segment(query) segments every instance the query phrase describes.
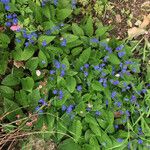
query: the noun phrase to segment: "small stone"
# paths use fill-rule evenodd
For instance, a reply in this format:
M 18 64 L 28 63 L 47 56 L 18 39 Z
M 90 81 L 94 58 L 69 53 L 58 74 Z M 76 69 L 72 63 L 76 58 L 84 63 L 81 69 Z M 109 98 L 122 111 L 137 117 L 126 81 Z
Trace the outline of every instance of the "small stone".
M 41 75 L 41 71 L 40 70 L 36 70 L 36 75 L 39 76 Z
M 120 77 L 120 74 L 116 74 L 115 77 Z
M 116 21 L 117 23 L 121 23 L 122 19 L 121 20 L 121 16 L 122 15 L 118 14 L 116 16 Z

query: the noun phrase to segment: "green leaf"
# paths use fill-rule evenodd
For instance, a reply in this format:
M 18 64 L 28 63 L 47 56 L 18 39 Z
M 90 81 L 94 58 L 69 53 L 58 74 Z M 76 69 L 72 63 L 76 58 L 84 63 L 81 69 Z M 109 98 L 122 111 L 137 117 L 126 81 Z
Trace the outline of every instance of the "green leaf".
M 82 51 L 83 47 L 77 47 L 73 49 L 72 48 L 71 52 L 73 56 L 79 55 Z
M 74 132 L 73 136 L 77 144 L 78 141 L 79 142 L 82 132 L 82 124 L 80 120 L 76 120 L 76 118 L 73 122 L 72 126 L 73 130 L 73 134 Z
M 93 84 L 91 85 L 93 90 L 99 91 L 103 91 L 104 89 L 102 85 L 100 85 L 102 84 L 97 81 L 95 81 L 91 83 Z
M 95 32 L 97 37 L 101 37 L 102 36 L 108 31 L 109 27 L 99 27 Z
M 71 34 L 67 34 L 69 33 L 65 34 L 64 33 L 63 38 L 65 38 L 67 42 L 67 44 L 75 41 L 78 39 L 78 36 Z
M 90 16 L 87 21 L 85 27 L 84 25 L 84 30 L 87 36 L 92 36 L 94 31 L 93 26 L 93 21 L 91 16 Z
M 78 24 L 77 23 L 73 23 L 72 26 L 72 30 L 74 35 L 81 36 L 85 35 L 84 34 L 84 32 L 82 28 L 78 26 Z
M 6 86 L 2 86 L 1 84 L 0 88 L 0 92 L 3 98 L 4 97 L 5 97 L 9 99 L 13 99 L 14 97 L 14 90 L 11 88 Z
M 80 55 L 78 60 L 77 58 L 76 67 L 78 69 L 86 63 L 87 63 L 87 62 L 89 59 L 91 52 L 91 48 L 87 48 L 87 49 L 83 51 L 81 55 Z
M 0 33 L 0 48 L 2 45 L 3 48 L 7 48 L 7 47 L 10 42 L 9 36 L 3 33 Z
M 15 97 L 18 104 L 23 105 L 21 106 L 25 106 L 29 105 L 27 96 L 26 91 L 22 90 L 18 91 L 16 91 Z
M 33 71 L 37 68 L 39 61 L 38 57 L 33 57 L 27 61 L 25 65 L 25 67 L 31 71 Z
M 43 68 L 47 66 L 48 64 L 47 58 L 45 54 L 42 50 L 40 50 L 38 55 L 39 59 L 39 64 L 41 68 Z
M 93 117 L 89 114 L 87 114 L 85 118 L 85 121 L 90 124 L 92 124 L 98 126 L 98 124 L 95 118 Z
M 9 114 L 5 116 L 11 121 L 16 120 L 16 115 L 18 114 L 22 116 L 23 116 L 23 113 L 21 109 L 15 102 L 10 100 L 6 98 L 4 98 L 4 112 Z
M 66 86 L 68 90 L 70 93 L 74 92 L 76 85 L 76 81 L 74 77 L 69 76 L 69 77 L 66 78 Z
M 19 84 L 20 82 L 17 78 L 12 75 L 14 74 L 10 74 L 8 75 L 2 80 L 2 84 L 8 86 L 14 86 Z
M 58 20 L 61 21 L 65 19 L 71 15 L 72 11 L 73 10 L 69 9 L 65 8 L 66 9 L 57 9 L 57 11 L 56 15 Z
M 101 136 L 101 130 L 99 126 L 95 124 L 91 123 L 89 124 L 90 128 L 96 136 Z
M 21 60 L 27 60 L 33 56 L 35 49 L 34 51 L 34 47 L 28 46 L 30 47 L 25 48 L 21 55 Z
M 0 52 L 0 74 L 4 75 L 7 68 L 8 60 L 8 54 L 10 53 L 6 52 L 2 52 L 4 51 Z
M 25 77 L 27 78 L 23 78 L 21 81 L 23 90 L 30 92 L 32 92 L 32 90 L 34 86 L 34 80 L 30 77 Z
M 81 150 L 81 147 L 71 139 L 67 139 L 63 141 L 61 141 L 63 142 L 58 145 L 58 150 L 71 150 L 69 149 L 74 150 Z
M 42 42 L 45 41 L 46 41 L 47 45 L 48 44 L 52 41 L 54 40 L 55 36 L 41 35 L 38 39 L 38 40 L 39 45 L 42 45 Z
M 114 54 L 110 54 L 108 59 L 109 61 L 110 62 L 115 65 L 119 65 L 120 63 L 120 61 L 118 57 Z

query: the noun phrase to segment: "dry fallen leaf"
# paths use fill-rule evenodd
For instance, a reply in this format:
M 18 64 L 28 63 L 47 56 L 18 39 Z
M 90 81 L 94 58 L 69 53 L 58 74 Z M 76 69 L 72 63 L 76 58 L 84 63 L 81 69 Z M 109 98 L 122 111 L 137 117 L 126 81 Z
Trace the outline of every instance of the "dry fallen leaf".
M 139 26 L 140 27 L 135 27 L 128 29 L 128 34 L 129 38 L 132 38 L 140 36 L 138 35 L 148 34 L 148 31 L 146 31 L 146 27 L 150 24 L 150 14 L 146 16 L 144 16 L 144 20 L 143 21 Z
M 25 66 L 23 62 L 21 61 L 14 61 L 14 63 L 13 63 L 15 67 L 20 68 L 21 67 L 25 69 Z
M 114 17 L 116 17 L 116 21 L 117 23 L 121 23 L 122 19 L 121 20 L 121 16 L 122 15 L 118 14 Z
M 146 16 L 144 16 L 144 20 L 143 21 L 139 27 L 140 28 L 145 28 L 149 25 L 150 21 L 150 14 Z
M 140 35 L 147 34 L 147 31 L 146 30 L 141 28 L 134 27 L 130 29 L 128 29 L 128 34 L 129 38 L 133 38 L 136 37 Z

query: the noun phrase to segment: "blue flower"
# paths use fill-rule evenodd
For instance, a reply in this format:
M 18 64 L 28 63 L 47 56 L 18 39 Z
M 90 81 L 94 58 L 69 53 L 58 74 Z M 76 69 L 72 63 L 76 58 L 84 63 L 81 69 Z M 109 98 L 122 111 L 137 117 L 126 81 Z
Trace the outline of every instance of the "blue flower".
M 63 64 L 61 65 L 64 70 L 66 67 L 66 66 L 67 65 Z
M 39 102 L 41 104 L 45 106 L 46 105 L 48 105 L 47 102 L 46 103 L 44 99 L 40 99 Z
M 84 71 L 84 76 L 87 77 L 88 76 L 88 72 Z
M 12 19 L 12 14 L 9 14 L 5 17 L 8 19 Z
M 82 86 L 80 85 L 77 86 L 77 91 L 81 92 L 80 91 L 82 90 Z
M 121 46 L 116 47 L 117 52 L 118 51 L 123 49 L 124 47 L 124 45 L 119 45 Z
M 105 49 L 110 53 L 112 53 L 112 49 L 108 46 L 106 46 Z
M 58 2 L 58 0 L 54 0 L 54 5 L 57 6 Z
M 76 0 L 72 0 L 72 8 L 75 9 L 76 7 L 76 2 L 77 4 Z
M 18 44 L 19 42 L 20 44 L 21 40 L 17 38 L 15 40 Z
M 17 14 L 14 13 L 13 16 L 13 18 L 17 17 Z
M 43 111 L 40 106 L 38 106 L 34 109 L 39 113 L 37 114 L 43 114 Z
M 46 40 L 45 39 L 42 43 L 42 45 L 44 48 L 47 44 Z
M 118 55 L 119 58 L 123 57 L 126 53 L 124 52 L 119 52 Z
M 142 139 L 138 139 L 138 144 L 142 144 L 143 142 L 143 140 Z
M 90 41 L 93 43 L 98 43 L 100 41 L 96 38 L 92 38 Z
M 51 34 L 51 30 L 49 30 L 45 31 L 46 36 L 47 35 L 50 35 Z
M 11 1 L 9 0 L 2 0 L 0 1 L 4 4 L 7 4 Z
M 67 115 L 68 114 L 73 110 L 73 105 L 69 105 L 69 106 L 66 111 Z
M 25 42 L 25 47 L 28 47 L 29 46 L 29 42 Z
M 67 44 L 67 40 L 65 39 L 63 39 L 61 43 L 61 46 L 65 47 Z
M 66 105 L 62 105 L 62 111 L 65 111 L 67 109 Z
M 16 18 L 13 19 L 13 24 L 18 24 L 18 19 Z
M 56 90 L 57 89 L 53 90 L 53 94 L 55 94 L 55 95 L 59 92 Z
M 100 111 L 96 111 L 95 114 L 96 116 L 100 116 L 101 114 L 101 112 Z
M 61 66 L 62 65 L 58 62 L 60 61 L 55 60 L 54 64 L 57 69 L 59 69 Z
M 118 129 L 120 127 L 118 125 L 114 125 L 115 129 Z
M 111 98 L 114 98 L 117 94 L 116 90 L 115 92 L 114 90 L 111 95 Z
M 119 83 L 119 81 L 117 80 L 113 82 L 113 85 L 118 85 Z
M 109 57 L 110 56 L 105 56 L 103 59 L 104 62 L 107 62 L 107 60 Z
M 86 109 L 88 112 L 91 111 L 91 108 L 87 107 Z
M 58 93 L 59 95 L 59 99 L 62 99 L 64 95 L 62 90 L 61 89 Z
M 52 75 L 55 74 L 55 70 L 50 70 L 50 72 L 48 72 Z
M 7 22 L 5 23 L 7 27 L 10 27 L 12 23 L 11 22 Z
M 98 66 L 94 66 L 94 69 L 97 70 L 101 67 Z
M 89 68 L 89 64 L 84 64 L 85 69 L 86 68 Z
M 118 138 L 117 140 L 119 143 L 123 142 L 123 139 L 122 138 Z
M 8 10 L 6 11 L 10 10 L 10 6 L 6 5 L 5 8 L 5 10 Z
M 60 76 L 63 77 L 65 74 L 65 70 L 61 70 L 61 72 Z

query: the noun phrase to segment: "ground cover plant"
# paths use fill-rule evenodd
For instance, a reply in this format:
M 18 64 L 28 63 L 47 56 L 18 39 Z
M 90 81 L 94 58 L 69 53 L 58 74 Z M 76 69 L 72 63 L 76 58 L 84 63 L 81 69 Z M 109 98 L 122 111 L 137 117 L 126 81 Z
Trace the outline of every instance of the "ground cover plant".
M 15 142 L 21 141 L 18 149 L 34 149 L 30 140 L 34 136 L 45 141 L 53 141 L 59 150 L 67 150 L 71 149 L 76 150 L 111 150 L 142 149 L 146 150 L 150 148 L 150 121 L 149 117 L 150 113 L 150 69 L 149 58 L 145 56 L 148 52 L 149 45 L 148 40 L 144 47 L 142 41 L 128 39 L 122 40 L 115 38 L 110 38 L 109 32 L 113 27 L 103 25 L 98 19 L 93 18 L 93 13 L 81 14 L 82 6 L 86 1 L 64 0 L 4 0 L 0 0 L 0 78 L 1 82 L 0 89 L 0 143 L 1 149 L 10 149 L 15 146 Z M 108 1 L 104 0 L 96 2 L 101 6 L 100 16 L 104 11 Z M 41 148 L 49 149 L 45 142 Z

